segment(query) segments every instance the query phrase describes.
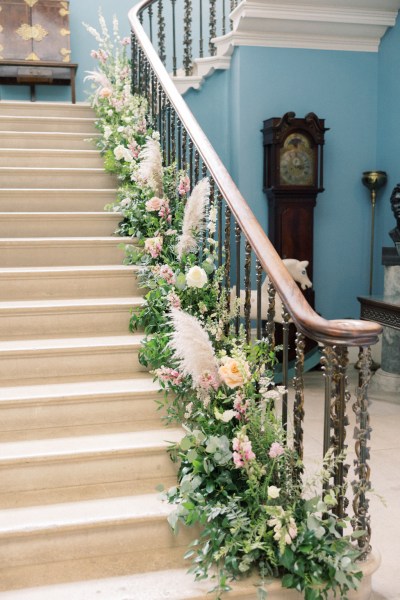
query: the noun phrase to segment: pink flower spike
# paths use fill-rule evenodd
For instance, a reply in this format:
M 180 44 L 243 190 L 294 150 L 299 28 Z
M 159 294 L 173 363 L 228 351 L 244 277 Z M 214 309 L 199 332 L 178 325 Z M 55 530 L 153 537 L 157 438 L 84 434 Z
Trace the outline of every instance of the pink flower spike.
M 284 454 L 284 448 L 278 442 L 274 442 L 271 446 L 269 453 L 269 457 L 272 458 L 276 458 Z

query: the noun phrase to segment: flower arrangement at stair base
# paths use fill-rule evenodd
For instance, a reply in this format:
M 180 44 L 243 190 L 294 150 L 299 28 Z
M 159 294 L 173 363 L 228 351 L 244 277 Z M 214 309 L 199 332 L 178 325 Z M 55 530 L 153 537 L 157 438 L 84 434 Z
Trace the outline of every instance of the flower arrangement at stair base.
M 331 589 L 344 600 L 348 591 L 357 587 L 361 574 L 355 562 L 358 556 L 349 536 L 343 536 L 342 531 L 347 524 L 334 515 L 338 490 L 329 488 L 322 499 L 319 486 L 328 482 L 336 465 L 331 455 L 327 456 L 318 477 L 309 487 L 302 481 L 303 466 L 290 444 L 276 411 L 283 390 L 272 382 L 276 355 L 265 339 L 247 344 L 242 330 L 237 337 L 229 332 L 238 307 L 229 310 L 221 267 L 217 267 L 218 242 L 215 238 L 217 213 L 206 178 L 194 185 L 184 171 L 178 171 L 175 164 L 164 168 L 158 133 L 146 125 L 146 100 L 130 94 L 130 73 L 125 40 L 120 40 L 114 19 L 114 45 L 110 39 L 104 20 L 100 15 L 101 34 L 88 27 L 100 45 L 92 54 L 99 60 L 99 71 L 89 74 L 95 86 L 92 102 L 98 116 L 96 124 L 101 135 L 97 144 L 105 159 L 106 169 L 116 174 L 120 181 L 117 202 L 108 208 L 123 215 L 117 233 L 136 238 L 137 246 L 128 252 L 126 262 L 141 265 L 140 281 L 146 291 L 143 307 L 131 316 L 130 329 L 143 329 L 146 336 L 140 356 L 141 363 L 151 369 L 165 394 L 159 404 L 166 408 L 166 421 L 182 423 L 185 434 L 181 441 L 170 448 L 171 458 L 179 463 L 178 484 L 165 493 L 165 498 L 177 507 L 168 519 L 172 527 L 200 525 L 200 533 L 185 555 L 192 560 L 191 570 L 198 579 L 215 577 L 217 597 L 230 589 L 229 581 L 259 569 L 263 583 L 270 577 L 281 577 L 282 586 L 304 592 L 305 600 L 324 600 Z M 260 599 L 267 596 L 262 583 L 259 588 Z

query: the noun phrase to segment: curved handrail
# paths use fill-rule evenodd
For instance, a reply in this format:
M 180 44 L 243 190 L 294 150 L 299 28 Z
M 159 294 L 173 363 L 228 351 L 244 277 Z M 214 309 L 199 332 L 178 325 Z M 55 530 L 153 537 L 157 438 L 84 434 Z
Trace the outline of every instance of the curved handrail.
M 375 344 L 378 340 L 378 336 L 382 331 L 382 327 L 375 323 L 357 320 L 327 320 L 316 313 L 308 303 L 286 268 L 246 201 L 243 197 L 208 139 L 184 100 L 176 88 L 140 22 L 139 17 L 140 13 L 152 4 L 155 0 L 142 0 L 128 12 L 132 29 L 171 104 L 185 127 L 214 180 L 265 271 L 268 275 L 299 331 L 309 338 L 326 345 L 367 346 Z

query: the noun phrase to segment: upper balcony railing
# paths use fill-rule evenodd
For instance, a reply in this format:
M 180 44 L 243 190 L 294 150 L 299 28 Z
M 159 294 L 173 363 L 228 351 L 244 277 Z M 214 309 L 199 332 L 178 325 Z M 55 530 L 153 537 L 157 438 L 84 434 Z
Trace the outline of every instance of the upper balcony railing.
M 293 444 L 299 455 L 303 457 L 304 380 L 305 339 L 314 340 L 320 347 L 325 380 L 324 455 L 331 447 L 337 457 L 346 449 L 347 406 L 350 396 L 347 383 L 348 347 L 360 347 L 360 380 L 353 406 L 357 424 L 355 436 L 355 478 L 353 482 L 353 529 L 366 532 L 357 540 L 364 557 L 370 553 L 370 522 L 367 493 L 370 486 L 369 450 L 368 445 L 370 434 L 367 391 L 370 378 L 371 354 L 369 346 L 377 342 L 381 329 L 376 323 L 353 320 L 326 320 L 313 310 L 285 266 L 174 84 L 165 66 L 175 75 L 178 71 L 178 63 L 182 61 L 184 74 L 190 75 L 194 52 L 204 56 L 205 9 L 202 1 L 183 0 L 178 8 L 175 0 L 168 0 L 168 29 L 162 0 L 142 0 L 129 13 L 132 30 L 132 60 L 133 92 L 147 97 L 151 121 L 160 133 L 165 165 L 176 163 L 178 169 L 186 169 L 193 186 L 202 177 L 209 176 L 211 188 L 210 202 L 217 210 L 218 218 L 215 238 L 218 242 L 219 262 L 224 268 L 224 284 L 230 299 L 232 284 L 234 280 L 232 296 L 244 299 L 243 315 L 236 318 L 236 332 L 242 321 L 249 341 L 253 331 L 257 338 L 266 337 L 274 344 L 276 331 L 275 316 L 275 294 L 280 297 L 283 307 L 281 333 L 283 345 L 282 358 L 282 383 L 288 389 L 289 380 L 289 329 L 295 327 L 297 331 L 291 351 L 294 356 Z M 206 20 L 209 31 L 208 47 L 210 55 L 215 54 L 214 37 L 227 31 L 229 25 L 228 3 L 223 0 L 217 4 L 216 0 L 209 0 Z M 339 464 L 333 482 L 346 490 L 347 465 Z M 284 426 L 288 428 L 288 393 L 282 397 L 282 418 Z M 336 511 L 340 515 L 346 515 L 348 502 L 344 490 Z M 195 24 L 199 39 L 193 42 L 194 28 L 191 14 L 196 9 Z M 177 22 L 184 24 L 179 38 L 177 31 Z M 256 317 L 250 307 L 255 295 Z M 236 2 L 230 1 L 229 10 L 234 10 Z M 251 290 L 252 278 L 255 282 L 255 290 Z

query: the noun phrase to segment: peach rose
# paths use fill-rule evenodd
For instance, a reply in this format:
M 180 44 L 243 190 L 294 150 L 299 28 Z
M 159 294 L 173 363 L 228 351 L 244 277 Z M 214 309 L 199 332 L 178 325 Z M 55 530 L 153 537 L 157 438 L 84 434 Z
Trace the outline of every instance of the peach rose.
M 105 87 L 101 89 L 99 95 L 103 98 L 107 98 L 111 96 L 113 92 L 112 93 L 112 89 Z
M 146 202 L 146 211 L 151 212 L 158 212 L 161 208 L 163 206 L 164 200 L 157 197 L 152 198 Z
M 233 388 L 240 387 L 244 385 L 250 376 L 250 371 L 248 365 L 244 362 L 240 362 L 235 359 L 227 357 L 225 360 L 223 365 L 219 368 L 219 375 L 222 380 L 228 387 Z

